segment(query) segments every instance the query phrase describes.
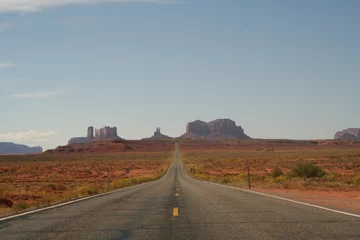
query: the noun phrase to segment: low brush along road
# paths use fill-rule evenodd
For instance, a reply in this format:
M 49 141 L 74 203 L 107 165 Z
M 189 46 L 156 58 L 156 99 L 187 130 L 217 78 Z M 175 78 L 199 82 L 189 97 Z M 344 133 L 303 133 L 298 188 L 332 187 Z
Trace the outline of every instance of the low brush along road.
M 176 144 L 175 158 L 166 175 L 161 180 L 130 188 L 111 194 L 90 199 L 60 207 L 10 219 L 0 222 L 0 239 L 106 239 L 222 239 L 356 239 L 360 239 L 360 218 L 346 215 L 269 197 L 259 195 L 195 180 L 187 175 L 181 161 L 178 147 Z

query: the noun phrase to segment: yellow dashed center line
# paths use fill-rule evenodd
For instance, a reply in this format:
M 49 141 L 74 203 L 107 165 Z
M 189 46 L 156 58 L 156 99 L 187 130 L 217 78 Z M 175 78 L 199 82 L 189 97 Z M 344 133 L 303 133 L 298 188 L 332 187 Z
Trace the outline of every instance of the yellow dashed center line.
M 176 193 L 175 196 L 179 196 L 179 193 Z
M 173 207 L 173 215 L 174 217 L 178 217 L 179 215 L 179 210 L 176 206 L 174 209 Z

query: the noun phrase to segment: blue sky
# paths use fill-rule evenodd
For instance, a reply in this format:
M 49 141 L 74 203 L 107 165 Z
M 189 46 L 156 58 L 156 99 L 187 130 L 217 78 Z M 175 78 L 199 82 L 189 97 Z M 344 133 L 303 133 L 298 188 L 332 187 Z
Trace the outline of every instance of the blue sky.
M 68 139 L 75 136 L 85 136 L 87 127 L 91 125 L 97 128 L 107 125 L 118 127 L 118 134 L 127 139 L 137 139 L 150 136 L 158 125 L 169 136 L 179 136 L 185 132 L 186 123 L 198 119 L 208 121 L 220 118 L 231 118 L 244 128 L 249 136 L 258 138 L 331 139 L 335 132 L 350 127 L 360 127 L 360 115 L 357 109 L 360 98 L 360 1 L 337 1 L 327 0 L 309 1 L 242 1 L 238 0 L 124 1 L 69 0 L 65 1 L 30 0 L 26 1 L 0 0 L 0 141 L 12 141 L 51 148 L 67 143 Z

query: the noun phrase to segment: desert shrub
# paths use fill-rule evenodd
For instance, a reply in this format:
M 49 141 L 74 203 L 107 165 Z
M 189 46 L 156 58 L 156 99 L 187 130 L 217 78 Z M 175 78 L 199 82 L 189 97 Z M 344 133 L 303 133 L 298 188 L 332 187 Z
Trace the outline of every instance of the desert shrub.
M 248 176 L 247 173 L 242 173 L 238 175 L 235 177 L 241 181 L 247 181 Z
M 272 184 L 276 183 L 275 178 L 270 176 L 267 176 L 266 178 L 265 176 L 264 183 L 268 184 Z
M 354 178 L 350 176 L 345 176 L 343 179 L 343 183 L 347 184 L 348 185 L 352 185 L 354 182 Z
M 195 178 L 202 181 L 209 181 L 210 179 L 210 175 L 202 174 L 200 173 L 198 173 L 194 175 Z
M 45 185 L 44 184 L 41 188 L 41 191 L 49 193 L 54 191 L 56 190 L 64 190 L 67 188 L 63 186 L 64 185 L 58 186 L 56 184 L 50 183 Z M 60 189 L 59 188 L 60 186 Z
M 306 178 L 317 177 L 322 177 L 326 175 L 326 173 L 321 167 L 308 163 L 301 163 L 292 168 L 290 175 L 292 177 L 302 177 Z
M 13 202 L 9 199 L 5 198 L 0 198 L 0 206 L 11 207 L 13 206 Z
M 126 144 L 125 143 L 125 148 L 126 150 L 130 150 L 134 148 L 130 145 Z
M 276 178 L 283 175 L 284 174 L 282 170 L 278 167 L 276 167 L 272 169 L 270 175 L 274 178 Z
M 247 181 L 247 175 L 245 174 L 241 174 L 233 176 L 229 179 L 231 183 L 243 183 Z
M 337 182 L 328 182 L 330 183 L 326 184 L 326 187 L 331 188 L 340 188 L 341 187 L 341 183 Z
M 230 178 L 229 177 L 225 177 L 221 179 L 221 183 L 226 184 L 228 184 L 230 182 Z
M 142 182 L 137 179 L 137 178 L 133 178 L 132 180 L 131 178 L 131 184 L 134 185 L 139 183 Z
M 360 174 L 356 175 L 353 177 L 353 184 L 356 186 L 360 186 Z
M 17 211 L 25 210 L 26 209 L 30 207 L 29 204 L 28 204 L 24 202 L 19 202 L 15 203 L 12 207 Z
M 335 182 L 338 178 L 337 174 L 333 173 L 330 173 L 326 175 L 325 178 L 328 182 Z
M 155 175 L 151 177 L 141 177 L 133 178 L 121 179 L 117 179 L 113 180 L 110 184 L 110 189 L 117 189 L 126 187 L 134 185 L 148 182 L 156 180 L 160 178 L 164 175 L 164 172 Z
M 196 174 L 196 168 L 190 168 L 190 173 L 192 174 Z
M 94 186 L 82 186 L 77 189 L 77 193 L 78 192 L 80 196 L 86 196 L 90 195 L 97 194 L 99 193 L 99 189 L 98 189 Z
M 250 174 L 251 181 L 253 182 L 257 181 L 255 182 L 264 182 L 264 181 L 266 177 L 261 175 L 253 174 L 251 176 Z M 247 175 L 246 177 L 246 182 L 247 180 Z
M 117 179 L 113 181 L 110 184 L 110 188 L 112 189 L 116 189 L 123 188 L 130 185 L 131 183 L 129 179 Z
M 276 183 L 283 184 L 288 180 L 286 176 L 282 175 L 277 177 L 276 176 L 275 181 Z
M 49 205 L 54 201 L 53 197 L 55 196 L 53 196 L 48 198 L 43 198 L 35 203 L 34 206 L 37 208 L 44 207 Z M 71 198 L 67 199 L 66 200 L 71 200 L 69 199 Z M 65 198 L 63 199 L 65 200 Z

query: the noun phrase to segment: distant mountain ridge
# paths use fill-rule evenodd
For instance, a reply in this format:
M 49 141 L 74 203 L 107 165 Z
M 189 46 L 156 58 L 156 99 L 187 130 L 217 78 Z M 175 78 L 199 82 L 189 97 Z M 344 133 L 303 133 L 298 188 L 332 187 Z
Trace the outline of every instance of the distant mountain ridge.
M 185 138 L 202 139 L 211 140 L 234 139 L 250 139 L 250 137 L 245 134 L 243 128 L 240 126 L 236 126 L 236 124 L 233 120 L 229 119 L 218 119 L 207 123 L 201 120 L 197 120 L 193 122 L 188 122 L 186 129 L 186 133 L 181 136 L 181 138 Z
M 0 142 L 0 154 L 19 154 L 38 153 L 42 153 L 43 151 L 42 147 L 39 146 L 35 147 L 30 147 L 25 145 L 12 143 L 13 142 Z

